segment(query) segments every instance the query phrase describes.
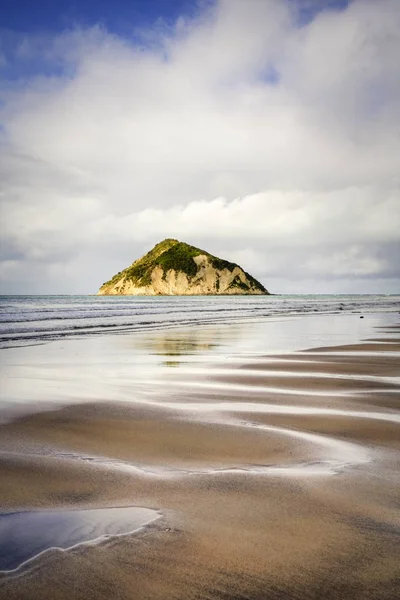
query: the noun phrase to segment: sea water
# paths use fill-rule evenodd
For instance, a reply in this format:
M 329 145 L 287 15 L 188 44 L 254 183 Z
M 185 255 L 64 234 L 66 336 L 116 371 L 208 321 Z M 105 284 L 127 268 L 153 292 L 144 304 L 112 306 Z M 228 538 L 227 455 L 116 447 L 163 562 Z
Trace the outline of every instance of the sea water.
M 42 343 L 52 340 L 134 332 L 141 332 L 179 327 L 193 327 L 202 325 L 231 324 L 262 320 L 273 317 L 310 314 L 333 314 L 344 313 L 359 314 L 400 311 L 400 296 L 356 295 L 283 296 L 179 296 L 169 297 L 107 296 L 0 296 L 0 348 Z

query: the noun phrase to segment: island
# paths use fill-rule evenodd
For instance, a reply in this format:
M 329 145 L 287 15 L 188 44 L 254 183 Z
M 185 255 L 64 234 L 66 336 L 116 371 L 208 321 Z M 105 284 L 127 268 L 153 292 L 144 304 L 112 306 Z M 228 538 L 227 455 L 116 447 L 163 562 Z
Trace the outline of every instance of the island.
M 102 295 L 243 295 L 269 295 L 267 289 L 253 277 L 242 269 L 239 265 L 217 257 L 208 252 L 178 240 L 168 238 L 157 244 L 149 252 L 115 275 L 101 286 L 97 294 Z

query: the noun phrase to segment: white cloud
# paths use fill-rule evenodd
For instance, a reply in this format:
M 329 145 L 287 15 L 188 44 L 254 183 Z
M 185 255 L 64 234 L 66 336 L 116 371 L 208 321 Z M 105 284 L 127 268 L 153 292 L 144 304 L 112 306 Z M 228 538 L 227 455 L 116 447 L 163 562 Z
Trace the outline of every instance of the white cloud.
M 334 279 L 340 291 L 358 276 L 392 292 L 397 271 L 400 219 L 400 133 L 400 79 L 396 58 L 400 53 L 398 0 L 354 0 L 346 10 L 320 12 L 308 26 L 299 27 L 288 3 L 275 0 L 220 0 L 191 21 L 180 19 L 174 29 L 157 29 L 142 36 L 148 45 L 141 48 L 98 27 L 66 33 L 53 39 L 25 39 L 22 45 L 24 60 L 40 55 L 60 68 L 60 75 L 33 77 L 13 85 L 3 85 L 2 136 L 2 249 L 5 263 L 1 272 L 5 291 L 94 292 L 102 281 L 162 238 L 176 236 L 241 262 L 268 286 L 271 279 L 286 292 L 301 279 L 320 292 Z

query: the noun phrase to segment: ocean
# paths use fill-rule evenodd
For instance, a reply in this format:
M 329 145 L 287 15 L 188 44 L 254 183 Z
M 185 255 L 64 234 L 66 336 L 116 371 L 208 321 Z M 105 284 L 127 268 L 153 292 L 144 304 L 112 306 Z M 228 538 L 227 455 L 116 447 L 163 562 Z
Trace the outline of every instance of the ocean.
M 109 334 L 122 334 L 155 330 L 165 330 L 178 327 L 194 327 L 202 325 L 232 324 L 266 320 L 283 316 L 313 314 L 364 314 L 385 312 L 392 313 L 400 311 L 400 295 L 301 295 L 254 296 L 150 297 L 124 296 L 61 296 L 0 296 L 0 349 L 37 344 L 68 338 L 76 339 Z

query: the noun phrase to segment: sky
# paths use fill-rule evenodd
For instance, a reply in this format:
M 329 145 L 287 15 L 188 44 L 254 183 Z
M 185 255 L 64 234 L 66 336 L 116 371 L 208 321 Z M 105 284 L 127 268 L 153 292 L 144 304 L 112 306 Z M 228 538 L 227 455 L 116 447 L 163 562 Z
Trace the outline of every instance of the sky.
M 76 0 L 3 0 L 0 11 L 0 291 L 5 294 L 89 294 L 164 238 L 174 237 L 241 265 L 274 293 L 400 293 L 400 1 L 394 0 Z

